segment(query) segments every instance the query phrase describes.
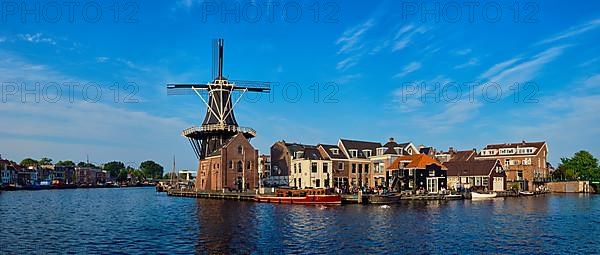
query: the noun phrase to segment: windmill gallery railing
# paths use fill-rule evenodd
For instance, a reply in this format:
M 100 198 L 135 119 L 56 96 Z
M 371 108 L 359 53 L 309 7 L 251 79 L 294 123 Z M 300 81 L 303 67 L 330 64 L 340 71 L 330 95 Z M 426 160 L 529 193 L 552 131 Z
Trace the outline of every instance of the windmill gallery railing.
M 223 131 L 235 133 L 247 133 L 253 135 L 251 136 L 256 136 L 256 132 L 254 129 L 246 127 L 242 127 L 231 125 L 212 124 L 210 125 L 194 126 L 186 129 L 182 131 L 182 136 L 188 136 L 194 133 L 201 132 L 212 132 Z

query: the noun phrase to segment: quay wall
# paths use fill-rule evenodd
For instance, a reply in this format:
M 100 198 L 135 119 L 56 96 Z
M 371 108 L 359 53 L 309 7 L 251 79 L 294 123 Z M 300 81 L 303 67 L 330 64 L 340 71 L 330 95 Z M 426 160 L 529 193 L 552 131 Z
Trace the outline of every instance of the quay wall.
M 591 186 L 589 181 L 570 181 L 568 182 L 550 182 L 546 184 L 552 192 L 561 193 L 590 193 L 595 192 Z

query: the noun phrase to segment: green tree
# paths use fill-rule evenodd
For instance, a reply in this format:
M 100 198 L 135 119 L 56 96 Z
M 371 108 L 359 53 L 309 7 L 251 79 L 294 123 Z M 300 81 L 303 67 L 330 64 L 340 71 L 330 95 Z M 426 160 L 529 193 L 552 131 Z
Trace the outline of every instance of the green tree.
M 55 164 L 58 166 L 73 167 L 75 166 L 75 164 L 73 161 L 69 160 L 66 160 L 64 161 L 59 161 Z
M 117 180 L 117 181 L 122 182 L 127 181 L 128 173 L 129 172 L 125 169 L 121 169 L 118 175 Z
M 26 167 L 33 166 L 37 166 L 39 164 L 38 161 L 35 160 L 31 158 L 27 158 L 23 159 L 20 163 L 20 165 Z
M 108 171 L 111 177 L 117 177 L 122 169 L 125 169 L 125 167 L 124 163 L 116 161 L 112 161 L 105 164 L 104 165 L 104 170 Z
M 600 177 L 600 169 L 598 165 L 598 161 L 593 155 L 586 151 L 582 150 L 574 154 L 573 158 L 561 158 L 561 162 L 556 172 L 558 172 L 557 175 L 562 176 L 569 179 L 579 178 L 585 180 L 596 179 Z
M 139 169 L 143 172 L 146 177 L 154 179 L 157 179 L 162 177 L 164 168 L 160 165 L 153 161 L 149 160 L 150 161 L 145 161 L 141 163 Z
M 97 168 L 97 166 L 91 163 L 81 162 L 80 161 L 77 165 L 77 167 L 84 167 Z
M 38 161 L 39 165 L 51 165 L 52 163 L 52 159 L 45 157 L 44 157 Z

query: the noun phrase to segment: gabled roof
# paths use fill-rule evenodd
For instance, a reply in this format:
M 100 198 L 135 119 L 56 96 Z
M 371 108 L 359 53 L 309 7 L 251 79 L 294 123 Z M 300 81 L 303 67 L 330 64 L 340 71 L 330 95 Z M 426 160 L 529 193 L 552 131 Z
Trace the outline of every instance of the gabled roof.
M 447 162 L 443 164 L 448 168 L 447 176 L 485 176 L 489 175 L 491 171 L 496 167 L 496 163 L 500 164 L 499 160 L 472 160 L 468 161 L 457 161 Z
M 331 159 L 347 159 L 347 157 L 345 155 L 337 145 L 332 145 L 322 144 L 317 145 L 321 147 L 322 147 L 326 154 L 325 156 L 326 156 Z M 333 154 L 331 150 L 332 149 L 338 149 L 339 153 L 337 154 Z
M 433 147 L 423 147 L 419 149 L 419 153 L 424 154 L 431 154 L 429 153 L 433 152 Z
M 317 148 L 313 146 L 311 147 L 306 147 L 304 148 L 302 156 L 300 158 L 304 159 L 313 160 L 322 160 L 323 158 L 321 154 Z
M 351 150 L 357 150 L 358 152 L 358 158 L 366 158 L 363 152 L 363 150 L 371 150 L 374 155 L 375 153 L 377 148 L 378 148 L 382 147 L 381 143 L 376 142 L 360 141 L 354 140 L 340 139 L 340 141 L 345 149 L 348 151 Z
M 458 151 L 452 154 L 450 159 L 449 162 L 460 161 L 467 161 L 474 160 L 474 158 L 476 155 L 476 151 L 474 150 L 468 150 L 464 151 Z
M 404 167 L 406 168 L 426 169 L 426 165 L 427 166 L 432 164 L 440 166 L 444 170 L 447 168 L 435 159 L 425 154 L 416 154 L 414 155 L 406 155 L 398 157 L 387 169 L 399 169 L 401 163 L 407 162 L 409 163 Z
M 233 140 L 238 136 L 242 135 L 243 137 L 243 133 L 239 132 L 238 133 L 229 138 L 222 146 L 216 149 L 212 152 L 207 155 L 207 157 L 217 156 L 221 155 L 221 149 L 228 147 Z

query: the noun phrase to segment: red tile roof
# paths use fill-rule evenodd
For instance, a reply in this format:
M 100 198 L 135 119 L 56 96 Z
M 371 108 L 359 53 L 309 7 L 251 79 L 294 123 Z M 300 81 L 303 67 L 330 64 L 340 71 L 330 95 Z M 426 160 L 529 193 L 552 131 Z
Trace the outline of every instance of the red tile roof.
M 440 166 L 442 169 L 446 170 L 447 168 L 435 159 L 427 155 L 423 154 L 416 154 L 414 155 L 407 155 L 398 157 L 388 168 L 389 169 L 399 169 L 400 165 L 400 163 L 408 161 L 409 163 L 404 167 L 408 168 L 425 169 L 426 167 L 427 166 L 432 164 Z

